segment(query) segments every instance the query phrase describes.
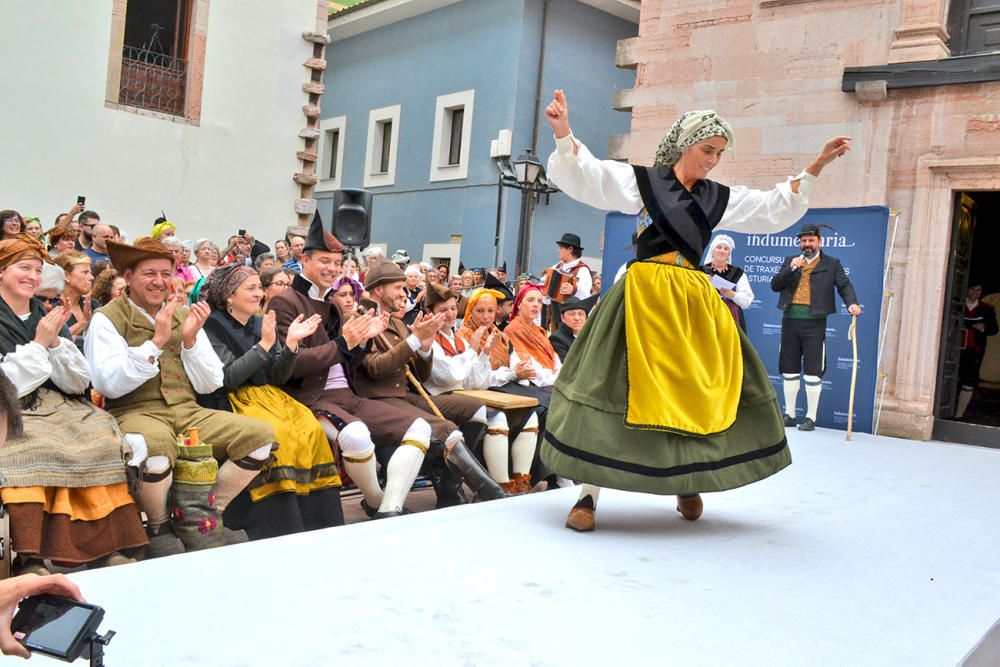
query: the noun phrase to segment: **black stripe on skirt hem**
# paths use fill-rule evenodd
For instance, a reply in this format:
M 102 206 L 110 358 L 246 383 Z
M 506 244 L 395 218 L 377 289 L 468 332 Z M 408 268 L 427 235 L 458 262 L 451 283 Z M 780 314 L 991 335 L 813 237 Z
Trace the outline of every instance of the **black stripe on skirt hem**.
M 560 441 L 547 431 L 544 437 L 553 448 L 565 455 L 593 464 L 629 473 L 651 477 L 671 477 L 694 473 L 718 470 L 735 465 L 769 457 L 778 454 L 787 447 L 787 439 L 783 437 L 780 442 L 772 446 L 714 461 L 693 463 L 663 468 L 620 461 L 572 447 Z

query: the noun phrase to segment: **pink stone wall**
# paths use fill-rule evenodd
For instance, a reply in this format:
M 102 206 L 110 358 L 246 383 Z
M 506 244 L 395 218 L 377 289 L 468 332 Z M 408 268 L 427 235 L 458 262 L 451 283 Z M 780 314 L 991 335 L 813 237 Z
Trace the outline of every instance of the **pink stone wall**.
M 767 188 L 804 168 L 828 137 L 843 133 L 854 137 L 854 152 L 825 171 L 812 202 L 814 206 L 888 205 L 902 214 L 888 287 L 895 298 L 882 369 L 890 379 L 882 431 L 918 438 L 930 438 L 942 304 L 948 249 L 941 231 L 951 227 L 950 191 L 961 189 L 1000 189 L 1000 83 L 890 90 L 886 99 L 862 103 L 856 94 L 840 92 L 844 68 L 946 56 L 941 38 L 947 0 L 643 0 L 638 38 L 619 49 L 619 64 L 636 66 L 636 88 L 618 93 L 616 107 L 632 111 L 631 135 L 622 144 L 630 161 L 649 165 L 664 131 L 684 110 L 714 108 L 736 127 L 736 144 L 713 174 L 721 182 Z M 877 306 L 868 308 L 868 316 L 877 316 Z M 900 321 L 911 323 L 901 333 Z

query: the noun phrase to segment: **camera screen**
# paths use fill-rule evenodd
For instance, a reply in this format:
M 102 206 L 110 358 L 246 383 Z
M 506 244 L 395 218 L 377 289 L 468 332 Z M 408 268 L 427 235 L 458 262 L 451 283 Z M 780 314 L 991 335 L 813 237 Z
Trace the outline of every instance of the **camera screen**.
M 69 649 L 92 613 L 91 609 L 74 605 L 40 602 L 37 606 L 34 614 L 18 629 L 25 634 L 24 644 L 57 653 L 65 654 Z

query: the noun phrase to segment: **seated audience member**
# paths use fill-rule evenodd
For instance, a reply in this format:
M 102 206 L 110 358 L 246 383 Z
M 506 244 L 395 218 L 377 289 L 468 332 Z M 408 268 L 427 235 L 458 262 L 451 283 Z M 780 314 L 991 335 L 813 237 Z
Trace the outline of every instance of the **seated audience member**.
M 126 440 L 110 415 L 94 407 L 84 396 L 90 382 L 87 361 L 70 339 L 66 324 L 71 312 L 59 304 L 46 314 L 33 295 L 47 257 L 44 247 L 27 234 L 0 243 L 0 367 L 16 388 L 23 408 L 23 435 L 8 440 L 0 450 L 0 468 L 5 479 L 0 498 L 9 514 L 12 528 L 12 549 L 19 554 L 21 571 L 45 572 L 44 558 L 72 566 L 85 563 L 108 564 L 131 562 L 124 554 L 147 544 L 138 509 L 129 494 L 126 466 L 136 446 L 136 464 L 143 458 L 142 440 Z
M 426 307 L 430 316 L 443 315 L 443 320 L 432 345 L 432 369 L 425 387 L 430 394 L 439 395 L 462 389 L 490 389 L 492 371 L 490 350 L 496 345 L 504 345 L 493 326 L 480 326 L 469 337 L 468 342 L 455 331 L 458 295 L 438 285 L 427 288 Z M 516 438 L 511 438 L 507 415 L 504 411 L 488 409 L 487 431 L 483 441 L 483 453 L 487 468 L 492 477 L 507 494 L 527 493 L 531 488 L 531 467 L 535 452 L 538 433 L 538 419 L 534 412 L 520 410 L 509 418 L 525 422 Z M 514 477 L 510 477 L 507 457 L 511 459 Z
M 596 272 L 593 276 L 593 281 L 591 293 L 593 295 L 600 295 L 602 288 L 602 278 L 601 274 L 596 274 Z
M 282 268 L 298 273 L 302 271 L 302 255 L 306 241 L 304 237 L 295 235 L 289 235 L 289 259 L 282 264 Z
M 189 265 L 189 267 L 196 281 L 201 278 L 209 276 L 215 269 L 218 263 L 219 255 L 219 250 L 210 239 L 203 238 L 196 241 L 194 248 L 194 254 L 195 262 Z
M 114 268 L 108 268 L 101 272 L 94 280 L 91 290 L 91 295 L 100 305 L 104 305 L 119 297 L 122 293 L 125 286 L 125 281 Z
M 52 259 L 65 252 L 76 250 L 76 244 L 77 234 L 71 226 L 56 226 L 47 232 L 49 251 L 49 255 Z
M 490 290 L 499 293 L 497 297 L 497 306 L 495 316 L 495 324 L 498 329 L 503 331 L 509 322 L 510 315 L 514 299 L 514 295 L 506 283 L 498 278 L 488 274 L 485 280 L 485 287 Z
M 261 308 L 262 312 L 266 311 L 268 303 L 277 294 L 291 286 L 293 280 L 295 275 L 292 271 L 285 269 L 277 267 L 261 272 L 260 277 L 262 289 L 264 290 L 264 296 Z
M 747 277 L 742 269 L 730 263 L 732 252 L 735 246 L 734 240 L 729 235 L 721 234 L 713 239 L 707 253 L 707 262 L 699 268 L 711 277 L 716 276 L 734 284 L 735 288 L 717 287 L 718 291 L 740 328 L 746 330 L 745 316 L 743 311 L 750 306 L 754 298 L 754 294 Z
M 531 363 L 536 375 L 530 379 L 530 383 L 542 387 L 553 386 L 562 362 L 551 345 L 544 329 L 535 323 L 543 305 L 543 292 L 539 285 L 527 282 L 521 289 L 514 301 L 510 322 L 504 331 L 511 341 L 520 358 Z
M 449 277 L 450 273 L 448 265 L 444 264 L 440 264 L 437 268 L 437 272 L 439 276 L 439 280 L 441 284 L 449 285 Z M 450 285 L 448 289 L 451 289 Z M 452 291 L 456 291 L 453 288 Z
M 72 339 L 82 351 L 84 337 L 95 309 L 102 305 L 91 297 L 91 292 L 94 280 L 91 270 L 91 260 L 86 254 L 76 251 L 67 251 L 55 259 L 55 264 L 64 270 L 64 288 L 61 295 L 65 304 L 69 307 L 71 314 L 67 322 Z
M 181 297 L 168 291 L 174 275 L 175 256 L 161 243 L 145 236 L 132 245 L 109 243 L 111 261 L 127 282 L 125 294 L 95 312 L 84 344 L 94 388 L 105 397 L 105 406 L 126 434 L 141 434 L 150 448 L 137 498 L 147 517 L 150 536 L 162 536 L 163 545 L 177 542 L 170 536 L 178 532 L 189 549 L 205 548 L 246 538 L 226 531 L 221 518 L 228 505 L 257 475 L 269 458 L 275 438 L 273 427 L 257 419 L 203 408 L 196 403 L 196 392 L 210 394 L 224 384 L 223 366 L 202 328 L 211 310 L 207 304 L 197 303 L 188 308 L 180 305 Z M 212 446 L 216 459 L 223 460 L 205 506 L 192 507 L 192 511 L 172 516 L 167 510 L 174 463 L 179 454 L 177 436 L 197 427 L 201 441 Z M 206 519 L 195 527 L 191 520 L 198 515 Z
M 0 229 L 2 229 L 2 240 L 14 239 L 21 233 L 25 231 L 25 224 L 23 218 L 17 211 L 11 210 L 4 210 L 0 212 Z
M 83 251 L 89 256 L 94 263 L 102 260 L 106 261 L 110 258 L 107 253 L 107 241 L 114 241 L 114 233 L 110 225 L 103 224 L 98 222 L 93 226 L 91 234 L 91 245 Z
M 550 335 L 549 342 L 558 355 L 560 360 L 564 362 L 567 353 L 586 322 L 590 311 L 599 296 L 595 294 L 583 300 L 573 296 L 557 306 L 560 319 L 560 324 L 556 331 Z
M 342 265 L 342 275 L 347 277 L 359 283 L 363 280 L 363 278 L 358 260 L 351 256 L 346 256 Z
M 421 286 L 422 274 L 419 265 L 411 264 L 404 269 L 405 281 L 404 290 L 406 297 L 406 302 L 405 311 L 402 317 L 404 323 L 409 326 L 413 323 L 421 309 L 425 293 L 425 288 Z
M 254 260 L 254 266 L 258 273 L 275 267 L 275 257 L 272 253 L 266 252 L 257 256 Z
M 41 242 L 44 236 L 40 220 L 37 216 L 32 216 L 25 218 L 25 232 L 37 239 Z
M 65 286 L 65 273 L 58 265 L 47 263 L 42 264 L 40 280 L 34 291 L 35 299 L 39 301 L 47 314 L 54 306 L 64 305 L 60 296 Z
M 460 295 L 466 297 L 470 296 L 472 292 L 476 289 L 476 282 L 477 278 L 475 272 L 471 270 L 467 270 L 462 272 L 460 276 L 462 289 Z
M 161 216 L 156 219 L 150 236 L 154 240 L 159 240 L 162 244 L 166 239 L 174 237 L 176 233 L 176 229 L 175 225 L 164 217 Z
M 223 363 L 224 384 L 210 396 L 198 397 L 203 406 L 259 419 L 271 425 L 276 433 L 275 460 L 264 467 L 248 486 L 250 503 L 243 521 L 230 520 L 238 506 L 232 505 L 225 518 L 231 527 L 242 527 L 255 539 L 344 524 L 339 492 L 340 477 L 327 436 L 309 409 L 277 387 L 290 380 L 301 340 L 312 335 L 321 323 L 319 314 L 306 319 L 301 314 L 289 324 L 284 346 L 277 340 L 275 312 L 258 315 L 263 294 L 257 272 L 246 266 L 228 265 L 213 273 L 204 288 L 205 300 L 213 309 L 204 327 L 213 348 Z
M 192 270 L 183 259 L 185 251 L 182 241 L 174 236 L 170 236 L 162 241 L 163 245 L 167 247 L 173 255 L 174 259 L 174 277 L 179 279 L 181 285 L 185 293 L 189 293 L 193 287 L 196 280 L 195 276 Z
M 274 242 L 275 260 L 277 266 L 280 266 L 289 259 L 289 249 L 288 242 L 284 239 L 280 239 Z
M 373 351 L 363 357 L 354 376 L 354 389 L 360 395 L 425 418 L 432 428 L 435 444 L 443 444 L 443 448 L 436 447 L 429 458 L 439 506 L 458 504 L 468 501 L 460 487 L 463 480 L 479 498 L 487 500 L 503 497 L 504 493 L 471 454 L 466 442 L 475 443 L 484 435 L 486 425 L 486 408 L 480 401 L 463 396 L 439 396 L 432 399 L 441 416 L 435 415 L 424 398 L 408 391 L 407 368 L 412 365 L 416 381 L 421 382 L 428 380 L 432 363 L 432 346 L 435 334 L 441 325 L 442 316 L 417 317 L 411 330 L 401 320 L 406 301 L 404 274 L 393 262 L 382 261 L 367 271 L 365 286 L 372 300 L 366 304 L 389 316 L 386 332 L 374 339 Z
M 366 354 L 369 340 L 385 330 L 386 320 L 370 314 L 355 317 L 355 300 L 360 294 L 360 286 L 346 278 L 338 279 L 343 247 L 323 226 L 318 214 L 310 227 L 302 255 L 303 269 L 294 279 L 291 287 L 275 295 L 268 304 L 269 312 L 276 313 L 278 336 L 287 335 L 293 323 L 300 315 L 319 316 L 323 325 L 303 340 L 286 390 L 297 399 L 328 420 L 338 430 L 336 442 L 342 454 L 345 471 L 363 493 L 363 507 L 369 517 L 380 519 L 402 515 L 404 502 L 418 473 L 430 443 L 431 428 L 425 419 L 358 396 L 352 389 L 353 370 Z M 386 467 L 386 485 L 383 491 L 377 477 L 376 454 Z

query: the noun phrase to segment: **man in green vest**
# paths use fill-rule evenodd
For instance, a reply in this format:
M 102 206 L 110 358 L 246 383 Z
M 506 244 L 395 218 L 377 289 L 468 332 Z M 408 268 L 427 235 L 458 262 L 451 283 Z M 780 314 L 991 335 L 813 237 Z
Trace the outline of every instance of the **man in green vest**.
M 275 439 L 274 429 L 263 421 L 226 412 L 202 408 L 196 402 L 195 393 L 210 393 L 223 385 L 223 366 L 202 328 L 210 310 L 206 303 L 198 303 L 189 308 L 182 306 L 183 296 L 171 292 L 174 263 L 172 252 L 160 242 L 145 236 L 131 245 L 108 242 L 108 248 L 112 263 L 126 281 L 126 289 L 121 296 L 95 312 L 85 342 L 85 353 L 90 366 L 94 388 L 106 398 L 105 407 L 117 420 L 123 433 L 141 435 L 147 444 L 149 457 L 144 467 L 137 501 L 147 517 L 151 537 L 171 532 L 168 500 L 174 463 L 178 456 L 177 436 L 197 427 L 201 442 L 212 445 L 214 457 L 222 462 L 205 509 L 215 520 L 207 522 L 206 539 L 222 535 L 222 513 L 237 494 L 247 486 L 268 459 Z

